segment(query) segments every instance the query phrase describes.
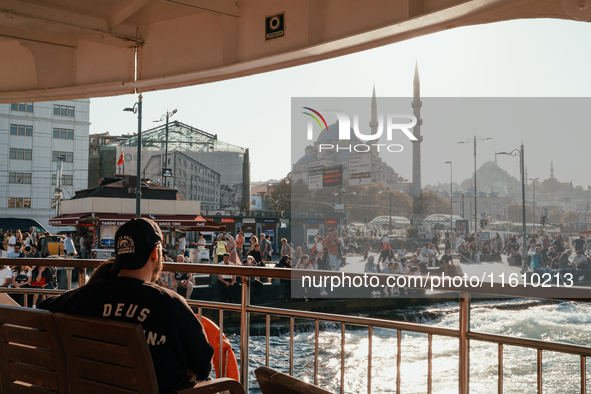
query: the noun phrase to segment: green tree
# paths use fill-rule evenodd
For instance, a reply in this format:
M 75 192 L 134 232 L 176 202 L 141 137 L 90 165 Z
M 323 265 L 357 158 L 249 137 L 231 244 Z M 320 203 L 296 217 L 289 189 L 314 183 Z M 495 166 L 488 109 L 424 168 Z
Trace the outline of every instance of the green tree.
M 276 210 L 280 211 L 291 212 L 291 186 L 288 178 L 287 177 L 280 180 L 279 184 L 271 190 L 270 195 L 271 204 Z
M 565 212 L 560 209 L 556 207 L 555 207 L 548 211 L 548 218 L 547 223 L 552 224 L 557 224 L 563 221 L 564 213 Z
M 562 217 L 561 222 L 562 223 L 576 223 L 577 221 L 577 213 L 573 211 L 569 211 Z
M 410 199 L 406 194 L 399 191 L 392 191 L 390 187 L 384 185 L 381 183 L 372 185 L 352 187 L 347 190 L 346 201 L 346 209 L 349 214 L 349 219 L 352 221 L 363 222 L 366 217 L 370 221 L 377 216 L 388 215 L 390 211 L 390 192 L 392 195 L 392 209 L 391 211 L 393 216 L 400 216 L 404 213 L 409 213 L 411 209 L 411 203 Z
M 419 197 L 413 197 L 413 213 L 426 216 L 436 213 L 449 214 L 450 205 L 449 200 L 443 198 L 437 195 L 434 191 L 426 190 L 421 193 Z
M 522 218 L 523 211 L 521 204 L 514 203 L 510 203 L 507 208 L 508 220 L 512 222 L 521 223 L 523 219 Z M 531 223 L 533 219 L 533 208 L 526 204 L 526 219 L 527 223 Z M 539 215 L 538 218 L 539 220 Z
M 551 193 L 566 192 L 570 191 L 571 184 L 567 183 L 563 183 L 559 182 L 556 178 L 549 178 L 542 181 L 539 185 L 539 191 L 542 193 Z

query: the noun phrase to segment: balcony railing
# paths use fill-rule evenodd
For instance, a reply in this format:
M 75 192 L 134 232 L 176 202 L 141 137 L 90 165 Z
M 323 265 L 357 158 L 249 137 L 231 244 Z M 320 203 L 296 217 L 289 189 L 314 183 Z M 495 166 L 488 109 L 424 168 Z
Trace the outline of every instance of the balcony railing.
M 320 276 L 329 272 L 279 269 L 271 268 L 165 263 L 164 271 L 235 275 L 242 277 L 242 295 L 240 304 L 193 300 L 188 304 L 197 308 L 200 316 L 204 308 L 219 310 L 219 328 L 224 329 L 224 311 L 240 313 L 240 360 L 249 360 L 250 313 L 265 315 L 265 365 L 273 367 L 270 357 L 271 316 L 289 317 L 290 346 L 289 353 L 289 374 L 294 373 L 294 319 L 301 318 L 313 321 L 315 331 L 313 382 L 319 384 L 319 343 L 320 321 L 340 324 L 341 343 L 340 368 L 340 392 L 345 393 L 345 365 L 346 325 L 368 327 L 367 382 L 367 394 L 372 392 L 372 338 L 375 327 L 396 330 L 397 339 L 396 356 L 396 393 L 401 393 L 401 364 L 403 359 L 401 341 L 402 332 L 424 333 L 428 338 L 427 379 L 427 393 L 432 393 L 433 371 L 433 336 L 456 337 L 459 342 L 459 376 L 458 393 L 469 394 L 469 374 L 470 368 L 469 347 L 470 341 L 481 341 L 497 344 L 498 393 L 503 393 L 503 350 L 505 345 L 537 350 L 537 392 L 542 394 L 542 361 L 544 352 L 556 352 L 580 356 L 580 393 L 586 393 L 586 357 L 591 356 L 591 348 L 569 344 L 478 332 L 470 330 L 470 293 L 498 295 L 499 291 L 483 286 L 479 288 L 463 287 L 440 287 L 440 290 L 457 292 L 459 300 L 459 329 L 437 327 L 428 325 L 373 318 L 250 305 L 250 277 L 264 277 L 282 279 L 299 279 L 303 275 Z M 546 288 L 504 287 L 501 295 L 521 298 L 556 299 L 567 301 L 588 301 L 591 292 L 590 288 L 580 287 L 562 288 L 560 297 L 556 297 Z M 71 286 L 72 268 L 84 269 L 97 267 L 98 260 L 63 259 L 25 259 L 28 265 L 47 265 L 66 268 L 67 288 Z M 64 290 L 22 289 L 12 289 L 0 288 L 0 292 L 51 295 L 60 294 Z M 240 362 L 240 378 L 247 391 L 249 383 L 249 362 Z M 22 265 L 23 259 L 2 259 L 3 264 Z M 376 274 L 382 284 L 387 276 Z M 220 353 L 223 348 L 220 335 Z

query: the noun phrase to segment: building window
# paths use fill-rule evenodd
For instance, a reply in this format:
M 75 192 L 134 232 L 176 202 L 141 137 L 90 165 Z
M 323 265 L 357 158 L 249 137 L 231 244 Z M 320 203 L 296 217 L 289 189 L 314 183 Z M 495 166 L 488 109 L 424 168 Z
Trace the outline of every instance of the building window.
M 72 129 L 66 129 L 54 128 L 53 131 L 53 138 L 65 139 L 69 139 L 73 140 L 74 138 L 74 130 Z
M 30 184 L 31 184 L 31 173 L 22 173 L 10 172 L 9 175 L 9 183 Z
M 21 209 L 30 209 L 31 207 L 31 199 L 29 198 L 17 197 L 8 197 L 8 208 Z
M 11 110 L 13 111 L 28 112 L 32 113 L 33 111 L 33 103 L 11 103 Z
M 53 151 L 52 161 L 57 162 L 59 156 L 63 156 L 65 158 L 65 162 L 70 163 L 74 162 L 73 161 L 73 152 L 69 152 Z
M 32 160 L 32 150 L 30 149 L 26 149 L 10 148 L 10 159 L 25 160 Z
M 54 104 L 54 115 L 67 116 L 74 117 L 74 107 L 72 106 L 68 106 Z
M 62 175 L 62 179 L 61 184 L 63 186 L 72 186 L 73 182 L 73 176 L 71 175 Z M 56 185 L 56 178 L 57 178 L 55 174 L 53 174 L 52 177 L 52 185 Z
M 13 135 L 28 136 L 32 136 L 33 130 L 33 126 L 11 124 L 10 129 L 10 134 Z

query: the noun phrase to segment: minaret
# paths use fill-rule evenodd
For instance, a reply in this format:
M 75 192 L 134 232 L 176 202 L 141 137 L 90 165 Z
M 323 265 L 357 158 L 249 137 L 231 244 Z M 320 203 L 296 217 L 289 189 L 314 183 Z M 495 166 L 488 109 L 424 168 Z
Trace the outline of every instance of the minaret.
M 551 160 L 551 169 L 550 178 L 553 179 L 554 177 L 554 171 L 553 164 L 553 160 Z
M 374 82 L 373 91 L 371 105 L 371 119 L 369 123 L 371 134 L 374 135 L 377 133 L 378 126 L 377 109 L 377 102 L 376 95 L 375 84 Z M 372 147 L 372 153 L 376 156 L 380 156 L 376 146 Z M 377 140 L 370 141 L 369 140 L 367 144 L 371 146 L 371 144 L 378 144 L 379 139 L 375 139 Z
M 413 129 L 413 133 L 417 140 L 418 141 L 412 141 L 413 145 L 413 163 L 412 186 L 412 191 L 411 193 L 413 197 L 418 197 L 421 193 L 421 164 L 420 145 L 423 139 L 420 132 L 420 128 L 422 124 L 422 120 L 420 116 L 420 108 L 422 107 L 422 103 L 420 99 L 420 84 L 418 68 L 418 60 L 415 65 L 415 71 L 413 85 L 413 100 L 411 104 L 413 109 L 413 113 L 417 120 L 417 124 Z

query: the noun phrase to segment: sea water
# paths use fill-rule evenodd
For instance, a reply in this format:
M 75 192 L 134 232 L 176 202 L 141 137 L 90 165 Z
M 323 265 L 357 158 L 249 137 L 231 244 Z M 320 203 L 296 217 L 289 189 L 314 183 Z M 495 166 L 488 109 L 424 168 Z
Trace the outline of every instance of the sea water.
M 568 302 L 543 304 L 538 301 L 512 300 L 501 302 L 473 302 L 471 312 L 471 329 L 475 331 L 586 346 L 591 346 L 591 304 Z M 401 393 L 427 393 L 428 335 L 403 331 L 401 337 L 402 356 L 401 361 Z M 372 340 L 371 392 L 376 393 L 396 393 L 396 367 L 397 330 L 374 328 Z M 503 356 L 503 393 L 537 393 L 536 367 L 537 350 L 504 345 Z M 580 393 L 580 356 L 544 351 L 542 367 L 544 393 Z M 345 351 L 345 393 L 367 393 L 368 375 L 368 328 L 347 328 Z M 433 393 L 458 393 L 458 361 L 459 339 L 433 336 L 432 383 Z M 470 389 L 472 393 L 498 393 L 498 344 L 472 340 L 470 344 Z M 340 392 L 341 358 L 341 325 L 325 323 L 319 335 L 319 386 L 336 393 Z M 313 321 L 306 325 L 304 320 L 297 320 L 298 326 L 294 339 L 294 376 L 310 383 L 314 383 L 314 336 Z M 434 326 L 457 329 L 459 325 L 457 304 L 449 303 L 422 312 L 408 311 L 409 320 Z M 289 334 L 270 337 L 270 367 L 289 374 Z M 249 345 L 251 374 L 250 393 L 260 393 L 252 371 L 265 363 L 265 336 L 252 336 Z M 229 338 L 239 358 L 239 336 L 235 335 Z M 591 375 L 591 368 L 587 367 L 587 375 Z M 430 320 L 424 316 L 438 316 Z

